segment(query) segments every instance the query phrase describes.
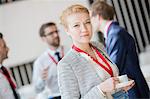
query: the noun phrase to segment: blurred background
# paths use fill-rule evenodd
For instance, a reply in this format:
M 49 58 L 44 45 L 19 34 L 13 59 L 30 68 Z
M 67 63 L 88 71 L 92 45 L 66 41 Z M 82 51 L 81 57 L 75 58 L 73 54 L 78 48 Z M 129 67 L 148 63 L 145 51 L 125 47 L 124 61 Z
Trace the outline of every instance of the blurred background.
M 0 0 L 0 32 L 2 32 L 4 36 L 5 41 L 10 49 L 9 54 L 9 58 L 4 62 L 5 66 L 9 67 L 15 79 L 21 94 L 29 97 L 24 99 L 30 99 L 34 94 L 33 90 L 27 90 L 33 86 L 30 85 L 32 77 L 32 71 L 33 67 L 32 66 L 35 59 L 46 49 L 46 45 L 44 45 L 38 34 L 41 24 L 51 21 L 56 22 L 57 25 L 60 31 L 61 41 L 62 45 L 71 46 L 72 42 L 67 36 L 60 24 L 59 18 L 62 10 L 66 8 L 68 5 L 77 3 L 85 6 L 90 9 L 90 6 L 94 0 Z M 150 0 L 106 0 L 109 4 L 114 6 L 116 15 L 115 18 L 119 23 L 122 26 L 127 29 L 129 33 L 133 36 L 136 42 L 137 47 L 137 51 L 139 54 L 141 68 L 146 79 L 150 87 L 150 30 Z M 101 37 L 103 35 L 94 35 L 93 40 L 104 41 Z

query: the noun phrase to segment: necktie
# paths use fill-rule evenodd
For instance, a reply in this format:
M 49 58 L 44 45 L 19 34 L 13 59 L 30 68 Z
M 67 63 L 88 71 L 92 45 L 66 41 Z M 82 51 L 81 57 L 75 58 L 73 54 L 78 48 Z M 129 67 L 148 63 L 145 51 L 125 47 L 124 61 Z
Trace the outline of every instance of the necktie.
M 2 65 L 1 69 L 3 73 L 7 79 L 12 89 L 15 99 L 18 99 L 18 96 L 15 90 L 16 89 L 16 85 L 15 84 L 12 80 L 10 75 L 7 69 L 3 66 Z
M 62 60 L 61 59 L 59 52 L 56 52 L 55 54 L 57 57 L 58 61 Z

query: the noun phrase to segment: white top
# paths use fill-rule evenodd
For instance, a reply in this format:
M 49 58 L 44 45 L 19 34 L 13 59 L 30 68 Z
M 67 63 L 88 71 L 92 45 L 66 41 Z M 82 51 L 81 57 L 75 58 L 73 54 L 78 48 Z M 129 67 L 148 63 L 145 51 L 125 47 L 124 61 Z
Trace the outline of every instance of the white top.
M 15 99 L 14 96 L 13 92 L 9 83 L 7 79 L 2 73 L 0 70 L 0 99 Z M 0 64 L 0 69 L 2 66 L 2 64 Z
M 48 54 L 49 53 L 58 63 L 57 55 L 56 57 L 55 52 L 59 52 L 60 53 L 60 57 L 62 57 L 62 53 L 66 53 L 67 51 L 67 49 L 62 47 L 61 45 L 57 50 L 54 51 L 54 50 L 47 49 L 41 56 L 37 58 L 38 59 L 34 62 L 33 73 L 33 84 L 37 93 L 39 93 L 43 91 L 44 89 L 44 91 L 47 90 L 48 94 L 49 97 L 58 96 L 60 96 L 59 87 L 58 89 L 57 73 L 57 68 L 56 63 L 52 60 Z M 48 79 L 47 81 L 42 80 L 41 76 L 41 72 L 44 68 L 48 67 L 46 66 L 49 66 L 49 70 Z M 64 50 L 61 49 L 63 48 Z

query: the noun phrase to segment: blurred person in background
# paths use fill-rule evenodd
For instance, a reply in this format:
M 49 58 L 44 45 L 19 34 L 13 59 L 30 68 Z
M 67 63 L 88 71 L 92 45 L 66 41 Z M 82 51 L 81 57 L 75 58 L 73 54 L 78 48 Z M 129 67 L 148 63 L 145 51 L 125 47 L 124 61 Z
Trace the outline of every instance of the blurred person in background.
M 0 99 L 19 99 L 19 95 L 17 94 L 16 87 L 16 82 L 15 84 L 14 80 L 10 74 L 8 69 L 4 66 L 3 65 L 3 61 L 8 58 L 8 53 L 9 49 L 6 44 L 5 40 L 3 39 L 3 35 L 4 34 L 0 33 Z
M 134 39 L 123 27 L 119 26 L 119 23 L 113 20 L 115 12 L 114 13 L 114 8 L 106 3 L 105 1 L 99 0 L 95 0 L 93 4 L 92 5 L 91 14 L 93 23 L 93 27 L 94 25 L 96 29 L 95 31 L 100 31 L 103 33 L 105 40 L 105 48 L 107 53 L 110 57 L 111 60 L 118 66 L 120 75 L 127 74 L 129 78 L 133 79 L 135 82 L 135 86 L 131 89 L 128 91 L 130 99 L 135 99 L 140 98 L 145 99 L 149 98 L 150 92 L 148 86 L 140 68 L 139 63 L 138 55 L 136 49 L 136 45 Z
M 38 57 L 34 63 L 33 74 L 33 84 L 37 93 L 42 93 L 46 95 L 46 99 L 61 99 L 59 90 L 58 86 L 57 77 L 57 65 L 58 61 L 60 61 L 62 57 L 63 57 L 67 50 L 65 46 L 60 45 L 60 42 L 59 31 L 55 23 L 53 22 L 49 22 L 44 24 L 43 24 L 40 29 L 39 34 L 42 40 L 46 43 L 48 47 L 46 51 L 40 56 Z M 43 97 L 42 97 L 43 99 L 45 98 Z

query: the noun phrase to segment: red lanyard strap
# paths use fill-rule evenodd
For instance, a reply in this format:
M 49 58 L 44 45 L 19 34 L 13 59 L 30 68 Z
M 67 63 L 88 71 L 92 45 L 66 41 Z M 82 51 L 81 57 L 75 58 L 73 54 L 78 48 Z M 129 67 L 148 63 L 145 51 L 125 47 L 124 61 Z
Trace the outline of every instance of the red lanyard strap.
M 16 89 L 16 85 L 11 78 L 11 77 L 7 69 L 3 66 L 1 68 L 2 72 L 7 79 L 10 85 L 13 89 Z
M 103 61 L 107 66 L 109 68 L 107 68 L 102 64 L 96 60 L 99 65 L 108 72 L 111 76 L 112 78 L 113 76 L 113 71 L 110 65 L 103 55 L 94 47 L 95 50 L 98 55 Z
M 52 55 L 51 56 L 49 52 L 48 54 L 49 58 L 56 64 L 58 64 L 58 63 L 54 58 Z M 62 45 L 61 50 L 62 57 L 64 57 L 64 47 Z
M 48 53 L 50 59 L 56 64 L 59 63 L 53 58 L 55 57 L 53 57 Z
M 74 45 L 71 47 L 78 52 L 81 52 L 86 54 L 91 57 L 94 62 L 95 62 L 100 66 L 113 77 L 113 73 L 112 69 L 110 65 L 106 59 L 104 57 L 96 48 L 92 46 L 98 55 L 103 61 L 107 66 L 106 68 L 102 63 L 101 63 L 97 60 L 95 59 L 87 53 Z M 108 67 L 108 68 L 107 69 L 107 67 Z

